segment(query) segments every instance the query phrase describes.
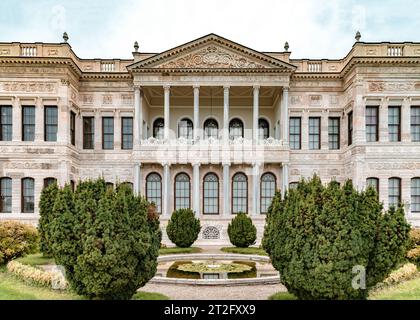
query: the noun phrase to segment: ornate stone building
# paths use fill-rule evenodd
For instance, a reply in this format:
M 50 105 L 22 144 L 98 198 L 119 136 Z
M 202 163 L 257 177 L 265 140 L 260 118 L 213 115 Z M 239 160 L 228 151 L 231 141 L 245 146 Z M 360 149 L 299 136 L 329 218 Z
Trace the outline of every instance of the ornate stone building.
M 175 208 L 191 207 L 201 219 L 202 229 L 198 244 L 224 244 L 228 242 L 227 225 L 235 213 L 245 210 L 254 220 L 261 238 L 267 209 L 276 188 L 283 192 L 303 177 L 310 177 L 316 172 L 325 183 L 333 179 L 341 183 L 350 178 L 360 190 L 371 184 L 376 187 L 385 206 L 400 201 L 406 205 L 407 217 L 412 224 L 420 224 L 420 43 L 364 43 L 357 40 L 345 58 L 337 60 L 292 59 L 286 43 L 284 52 L 259 52 L 216 35 L 211 34 L 161 53 L 142 53 L 136 43 L 132 59 L 81 59 L 72 50 L 65 36 L 63 43 L 0 43 L 0 165 L 1 219 L 17 219 L 36 223 L 38 216 L 38 202 L 42 188 L 55 179 L 61 185 L 71 183 L 74 187 L 80 180 L 103 176 L 108 183 L 130 182 L 135 190 L 157 204 L 164 226 Z

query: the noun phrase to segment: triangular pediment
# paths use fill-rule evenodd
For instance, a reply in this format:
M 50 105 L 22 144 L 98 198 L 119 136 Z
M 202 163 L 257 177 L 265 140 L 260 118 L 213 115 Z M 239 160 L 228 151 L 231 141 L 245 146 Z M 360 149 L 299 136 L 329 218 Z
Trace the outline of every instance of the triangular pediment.
M 168 70 L 215 70 L 222 69 L 239 70 L 244 69 L 258 71 L 265 71 L 269 70 L 287 72 L 293 72 L 296 68 L 295 66 L 243 46 L 214 34 L 211 34 L 169 50 L 133 64 L 127 67 L 131 71 L 139 71 L 147 69 Z

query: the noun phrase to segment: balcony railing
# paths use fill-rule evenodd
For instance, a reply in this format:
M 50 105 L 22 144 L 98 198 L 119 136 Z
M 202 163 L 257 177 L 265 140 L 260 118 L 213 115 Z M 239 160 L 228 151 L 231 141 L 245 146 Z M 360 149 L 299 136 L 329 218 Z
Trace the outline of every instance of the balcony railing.
M 141 145 L 146 146 L 185 146 L 189 145 L 193 146 L 223 146 L 224 144 L 222 139 L 209 138 L 196 141 L 189 139 L 181 137 L 176 139 L 171 139 L 167 140 L 163 139 L 158 139 L 153 137 L 149 137 L 149 138 L 141 141 Z M 250 146 L 254 145 L 265 146 L 282 146 L 284 141 L 268 137 L 270 138 L 258 140 L 258 143 L 256 143 L 251 139 L 238 138 L 236 139 L 229 139 L 228 143 L 230 146 L 239 145 Z
M 33 57 L 37 56 L 37 47 L 35 46 L 21 46 L 21 55 L 27 57 Z
M 403 46 L 388 46 L 387 51 L 387 55 L 390 56 L 403 56 Z

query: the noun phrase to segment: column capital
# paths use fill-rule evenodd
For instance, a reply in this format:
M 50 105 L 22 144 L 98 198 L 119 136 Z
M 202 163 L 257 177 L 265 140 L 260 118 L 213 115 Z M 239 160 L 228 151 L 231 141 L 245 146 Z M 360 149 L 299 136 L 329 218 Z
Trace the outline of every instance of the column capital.
M 141 86 L 139 85 L 134 84 L 133 87 L 133 88 L 135 91 L 140 90 L 141 90 Z
M 171 166 L 171 162 L 167 161 L 163 161 L 162 163 L 161 161 L 161 164 L 163 167 L 168 166 L 170 167 Z
M 191 165 L 194 167 L 198 166 L 199 168 L 201 164 L 200 162 L 191 162 Z
M 165 91 L 166 91 L 170 90 L 170 86 L 171 88 L 170 84 L 164 84 L 163 87 Z
M 253 87 L 254 90 L 259 90 L 261 86 L 258 84 L 254 84 Z
M 287 86 L 283 86 L 283 92 L 288 92 L 289 91 L 289 87 Z
M 223 85 L 224 92 L 225 91 L 229 91 L 230 87 L 230 85 Z
M 223 164 L 221 165 L 225 166 L 229 166 L 232 164 L 228 161 L 225 161 L 221 163 Z
M 193 87 L 194 90 L 199 90 L 200 89 L 200 85 L 198 84 L 194 84 Z

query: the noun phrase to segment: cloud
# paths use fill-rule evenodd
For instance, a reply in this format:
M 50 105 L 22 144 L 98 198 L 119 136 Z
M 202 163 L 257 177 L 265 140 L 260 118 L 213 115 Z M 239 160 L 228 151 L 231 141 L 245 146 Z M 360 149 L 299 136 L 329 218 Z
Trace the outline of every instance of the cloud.
M 354 33 L 360 29 L 363 41 L 419 41 L 417 31 L 420 24 L 420 2 L 415 0 L 397 1 L 374 0 L 367 2 L 359 0 L 338 0 L 334 1 L 320 0 L 210 0 L 206 1 L 190 0 L 158 0 L 84 1 L 22 0 L 18 1 L 2 1 L 0 5 L 0 26 L 2 30 L 0 41 L 47 41 L 59 42 L 63 31 L 67 31 L 70 38 L 69 42 L 80 57 L 87 58 L 99 57 L 108 58 L 131 58 L 134 41 L 138 41 L 142 52 L 160 52 L 213 32 L 239 43 L 260 51 L 282 51 L 285 41 L 289 42 L 293 58 L 341 58 L 347 54 L 354 42 Z

